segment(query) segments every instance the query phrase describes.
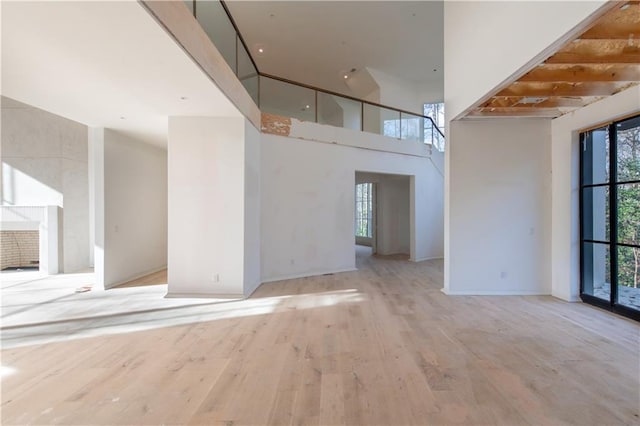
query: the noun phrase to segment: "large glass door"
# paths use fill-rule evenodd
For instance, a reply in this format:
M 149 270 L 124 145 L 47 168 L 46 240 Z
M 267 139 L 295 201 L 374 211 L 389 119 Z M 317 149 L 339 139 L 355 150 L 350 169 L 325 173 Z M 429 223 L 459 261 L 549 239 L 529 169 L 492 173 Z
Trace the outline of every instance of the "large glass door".
M 585 301 L 636 319 L 640 320 L 640 115 L 632 118 L 610 124 L 581 134 L 580 188 L 581 242 L 581 298 Z

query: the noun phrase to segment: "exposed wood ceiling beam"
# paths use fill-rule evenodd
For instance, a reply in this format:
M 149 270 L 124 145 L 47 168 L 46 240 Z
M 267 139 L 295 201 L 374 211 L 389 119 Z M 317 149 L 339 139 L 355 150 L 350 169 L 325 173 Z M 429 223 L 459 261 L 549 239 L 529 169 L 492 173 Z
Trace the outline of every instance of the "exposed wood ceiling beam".
M 562 115 L 562 111 L 554 108 L 547 109 L 537 108 L 529 108 L 531 109 L 520 108 L 516 109 L 512 108 L 479 108 L 469 113 L 468 117 L 532 117 L 553 118 Z
M 584 27 L 583 33 L 570 39 L 553 54 L 516 80 L 507 83 L 490 98 L 484 101 L 466 116 L 474 118 L 511 117 L 540 117 L 555 118 L 640 83 L 640 0 L 623 2 L 611 1 L 601 16 Z
M 507 107 L 514 108 L 547 108 L 570 107 L 578 108 L 589 104 L 601 98 L 602 97 L 549 97 L 537 103 L 524 103 L 525 98 L 517 96 L 519 97 L 494 97 L 483 105 L 482 108 L 503 108 Z
M 636 64 L 640 63 L 640 51 L 636 51 L 634 52 L 625 52 L 595 56 L 595 55 L 566 52 L 559 52 L 551 57 L 545 62 L 548 64 L 596 64 L 600 63 L 617 64 Z
M 613 10 L 609 13 L 601 18 L 593 27 L 581 35 L 580 39 L 619 39 L 628 40 L 630 35 L 636 39 L 640 39 L 640 2 L 634 1 L 625 4 L 621 4 L 620 7 Z
M 551 64 L 542 64 L 523 76 L 519 81 L 524 82 L 596 82 L 633 81 L 640 81 L 640 64 L 585 64 L 581 65 Z
M 515 82 L 510 86 L 497 94 L 496 97 L 507 96 L 536 97 L 550 97 L 554 96 L 567 97 L 598 96 L 609 96 L 629 86 L 631 83 L 623 82 L 594 82 L 572 83 L 563 82 L 553 83 Z
M 568 44 L 555 54 L 548 58 L 546 64 L 592 64 L 596 63 L 615 64 L 635 64 L 640 63 L 640 40 L 613 40 L 609 39 L 603 40 L 590 40 L 576 39 L 575 41 Z

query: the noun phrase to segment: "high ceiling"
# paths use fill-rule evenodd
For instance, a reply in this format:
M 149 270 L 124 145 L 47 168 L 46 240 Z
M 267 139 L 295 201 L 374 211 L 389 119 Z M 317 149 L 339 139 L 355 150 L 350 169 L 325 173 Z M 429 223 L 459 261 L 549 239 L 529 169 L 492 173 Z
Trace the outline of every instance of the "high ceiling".
M 167 116 L 179 115 L 242 116 L 234 106 L 138 2 L 133 1 L 93 2 L 12 2 L 2 1 L 2 95 L 34 106 L 93 127 L 108 127 L 130 135 L 140 140 L 163 147 L 167 142 Z
M 251 1 L 227 1 L 227 5 L 261 72 L 339 92 L 349 94 L 349 90 L 344 80 L 344 74 L 354 69 L 369 67 L 404 80 L 416 83 L 419 87 L 434 92 L 443 92 L 443 1 L 437 1 Z M 265 53 L 258 53 L 260 47 Z
M 543 61 L 515 80 L 508 82 L 468 113 L 468 117 L 479 117 L 526 116 L 555 118 L 640 83 L 640 1 L 629 1 L 625 2 L 612 2 L 601 16 L 586 25 L 578 35 L 574 37 Z

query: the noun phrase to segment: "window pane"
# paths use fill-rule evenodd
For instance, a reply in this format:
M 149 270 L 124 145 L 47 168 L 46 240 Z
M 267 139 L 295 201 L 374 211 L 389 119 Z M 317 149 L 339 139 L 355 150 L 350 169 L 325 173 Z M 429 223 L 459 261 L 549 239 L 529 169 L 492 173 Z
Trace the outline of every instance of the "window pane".
M 372 212 L 373 190 L 373 184 L 371 183 L 356 184 L 356 228 L 355 232 L 356 236 L 371 238 L 372 236 Z
M 364 108 L 363 127 L 364 131 L 378 134 L 395 138 L 400 138 L 400 112 L 368 104 L 364 104 Z
M 617 303 L 629 307 L 640 310 L 640 248 L 618 246 L 618 299 Z
M 310 89 L 265 77 L 260 78 L 260 95 L 261 111 L 282 116 L 296 118 L 303 121 L 308 121 L 315 122 L 315 91 Z
M 583 185 L 604 183 L 609 182 L 609 140 L 607 128 L 601 128 L 585 133 L 582 146 L 583 173 L 582 180 Z
M 583 259 L 584 261 L 582 273 L 583 293 L 609 301 L 611 288 L 610 284 L 611 280 L 610 269 L 610 253 L 608 244 L 591 243 L 585 242 L 583 245 Z
M 256 68 L 254 67 L 249 55 L 241 41 L 238 38 L 238 78 L 245 88 L 256 104 L 258 103 L 258 74 Z
M 334 95 L 318 92 L 318 123 L 357 130 L 361 130 L 361 117 L 362 107 L 360 102 Z
M 192 14 L 193 12 L 193 6 L 194 0 L 184 0 L 184 1 L 188 8 L 191 12 Z
M 640 117 L 636 117 L 617 124 L 617 180 L 621 181 L 640 180 Z
M 207 34 L 234 73 L 237 74 L 236 65 L 236 32 L 223 7 L 219 1 L 201 0 L 197 0 L 196 5 L 196 17 L 201 26 Z
M 618 196 L 617 216 L 618 224 L 618 241 L 629 244 L 640 245 L 640 184 L 622 184 L 617 186 Z
M 610 241 L 609 210 L 609 186 L 603 187 L 595 187 L 583 188 L 583 216 L 582 220 L 583 234 L 583 238 L 587 240 Z
M 403 113 L 401 115 L 401 139 L 419 142 L 424 142 L 424 118 L 415 115 Z

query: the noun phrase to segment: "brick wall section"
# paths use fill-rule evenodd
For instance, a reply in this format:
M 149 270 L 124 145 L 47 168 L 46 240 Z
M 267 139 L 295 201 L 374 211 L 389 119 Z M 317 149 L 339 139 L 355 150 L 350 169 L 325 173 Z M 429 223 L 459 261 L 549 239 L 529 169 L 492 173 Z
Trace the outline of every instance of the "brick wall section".
M 39 231 L 3 231 L 0 231 L 0 261 L 1 265 L 0 269 L 4 269 L 8 267 L 15 267 L 36 266 L 39 259 Z
M 290 135 L 291 127 L 291 118 L 265 113 L 261 113 L 261 132 L 266 133 L 287 137 Z

